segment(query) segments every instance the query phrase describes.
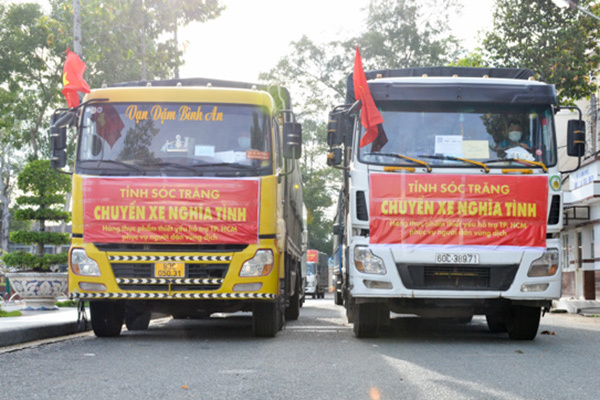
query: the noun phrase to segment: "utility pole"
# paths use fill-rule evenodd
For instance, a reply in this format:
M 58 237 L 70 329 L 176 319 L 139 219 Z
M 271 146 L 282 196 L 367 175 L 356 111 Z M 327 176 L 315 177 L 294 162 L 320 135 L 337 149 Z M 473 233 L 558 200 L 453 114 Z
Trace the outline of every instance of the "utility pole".
M 74 19 L 73 20 L 73 50 L 77 55 L 82 56 L 82 45 L 81 22 L 81 8 L 79 0 L 73 0 Z

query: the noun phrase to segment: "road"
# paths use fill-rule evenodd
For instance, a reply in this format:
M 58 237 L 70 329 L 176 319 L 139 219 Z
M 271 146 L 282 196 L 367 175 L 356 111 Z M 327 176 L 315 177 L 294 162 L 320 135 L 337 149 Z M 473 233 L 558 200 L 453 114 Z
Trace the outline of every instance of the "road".
M 600 383 L 596 375 L 600 367 L 600 319 L 566 314 L 550 314 L 543 317 L 539 336 L 532 342 L 511 342 L 505 334 L 490 334 L 483 318 L 475 317 L 470 324 L 439 324 L 413 317 L 395 318 L 389 328 L 377 339 L 356 339 L 345 319 L 343 307 L 335 306 L 330 296 L 324 300 L 308 299 L 298 320 L 290 323 L 273 339 L 253 338 L 249 313 L 214 317 L 207 320 L 173 320 L 169 318 L 155 320 L 146 332 L 124 332 L 118 339 L 99 339 L 88 333 L 56 341 L 40 342 L 0 354 L 0 386 L 3 397 L 13 399 L 266 399 L 579 399 L 600 398 Z

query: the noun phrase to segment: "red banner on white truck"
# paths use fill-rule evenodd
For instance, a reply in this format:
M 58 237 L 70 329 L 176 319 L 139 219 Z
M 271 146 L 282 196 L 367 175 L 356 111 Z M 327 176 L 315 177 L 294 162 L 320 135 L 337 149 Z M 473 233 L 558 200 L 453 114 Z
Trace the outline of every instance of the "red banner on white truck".
M 509 176 L 378 174 L 370 174 L 370 244 L 376 244 L 509 246 L 546 248 L 548 184 L 546 176 Z

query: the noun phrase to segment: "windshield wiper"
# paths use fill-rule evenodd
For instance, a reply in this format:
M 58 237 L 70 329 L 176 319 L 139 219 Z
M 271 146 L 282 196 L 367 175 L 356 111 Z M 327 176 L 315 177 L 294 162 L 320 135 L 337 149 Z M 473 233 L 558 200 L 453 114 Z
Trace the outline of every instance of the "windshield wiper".
M 496 159 L 488 160 L 487 162 L 488 164 L 492 163 L 503 162 L 516 162 L 540 167 L 545 171 L 543 172 L 547 172 L 547 168 L 543 162 L 534 161 L 522 159 L 514 158 L 506 158 L 504 159 Z
M 79 164 L 86 163 L 96 163 L 99 168 L 100 164 L 105 163 L 117 165 L 128 168 L 128 169 L 137 171 L 144 175 L 146 174 L 146 171 L 142 168 L 138 166 L 133 164 L 129 164 L 121 161 L 115 160 L 82 160 Z
M 419 157 L 442 160 L 448 160 L 459 161 L 476 165 L 482 167 L 486 172 L 487 174 L 490 171 L 486 164 L 481 162 L 469 159 L 452 156 L 444 155 L 419 155 Z
M 377 156 L 392 157 L 407 160 L 412 162 L 426 167 L 427 168 L 427 172 L 431 172 L 432 170 L 431 166 L 426 162 L 418 159 L 413 158 L 399 154 L 393 153 L 366 153 L 365 155 Z
M 190 165 L 189 167 L 197 168 L 198 167 L 217 167 L 224 166 L 236 168 L 241 169 L 253 169 L 255 168 L 251 165 L 246 165 L 238 163 L 236 163 L 218 162 L 220 163 L 198 163 Z
M 152 163 L 148 163 L 140 164 L 144 166 L 163 167 L 172 167 L 174 168 L 187 170 L 192 172 L 196 175 L 202 175 L 202 173 L 198 171 L 194 168 L 190 166 L 169 162 L 156 162 Z

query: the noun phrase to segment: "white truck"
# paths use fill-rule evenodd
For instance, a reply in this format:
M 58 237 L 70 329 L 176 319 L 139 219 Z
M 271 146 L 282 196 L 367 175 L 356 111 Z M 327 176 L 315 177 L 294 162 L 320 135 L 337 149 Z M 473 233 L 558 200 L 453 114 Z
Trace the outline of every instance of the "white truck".
M 507 333 L 512 340 L 532 340 L 536 336 L 541 315 L 561 293 L 561 272 L 558 235 L 562 227 L 561 173 L 558 169 L 554 114 L 559 109 L 554 86 L 533 80 L 533 72 L 522 69 L 438 67 L 395 70 L 366 71 L 366 77 L 372 98 L 383 119 L 375 139 L 360 146 L 366 130 L 361 123 L 362 102 L 355 100 L 352 74 L 348 79 L 346 103 L 330 111 L 328 134 L 328 165 L 344 170 L 342 193 L 334 232 L 341 247 L 341 295 L 356 337 L 376 337 L 381 325 L 389 324 L 390 312 L 468 322 L 475 315 L 485 315 L 490 331 Z M 569 121 L 567 152 L 569 156 L 582 156 L 585 124 L 580 118 Z
M 313 299 L 316 298 L 323 298 L 329 287 L 329 278 L 328 259 L 327 254 L 314 250 L 307 250 L 306 255 L 306 264 L 307 268 L 306 273 L 306 283 L 305 294 L 311 294 Z

